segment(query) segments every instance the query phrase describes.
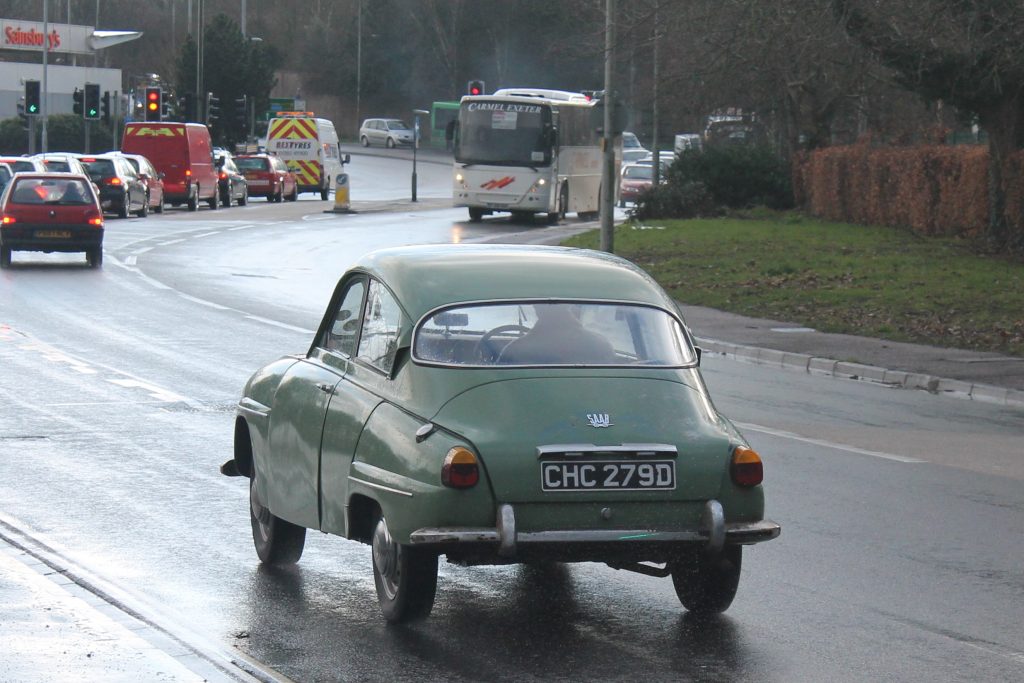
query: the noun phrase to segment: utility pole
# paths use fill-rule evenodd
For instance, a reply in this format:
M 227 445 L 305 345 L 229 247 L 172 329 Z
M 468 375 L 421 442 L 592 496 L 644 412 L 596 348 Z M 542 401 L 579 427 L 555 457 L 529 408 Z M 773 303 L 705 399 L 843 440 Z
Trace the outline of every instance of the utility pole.
M 600 249 L 605 252 L 614 253 L 614 199 L 616 192 L 617 173 L 615 166 L 615 139 L 618 133 L 613 130 L 615 122 L 613 111 L 615 107 L 614 73 L 615 51 L 615 25 L 614 16 L 616 4 L 615 0 L 606 0 L 605 68 L 604 81 L 605 94 L 603 100 L 604 107 L 603 154 L 603 166 L 600 201 L 601 232 Z
M 661 30 L 660 25 L 660 0 L 655 0 L 654 23 L 653 62 L 653 84 L 652 91 L 653 99 L 652 124 L 653 128 L 652 135 L 652 144 L 654 161 L 653 176 L 653 187 L 658 188 L 661 177 L 661 167 L 658 135 L 659 129 L 659 113 L 658 98 L 659 76 L 659 50 Z
M 48 150 L 47 118 L 48 112 L 47 102 L 48 98 L 48 55 L 50 48 L 49 40 L 48 17 L 48 2 L 44 0 L 43 5 L 43 64 L 42 95 L 40 99 L 40 115 L 42 127 L 41 132 L 41 152 L 45 154 Z M 34 132 L 33 134 L 33 145 L 34 143 Z

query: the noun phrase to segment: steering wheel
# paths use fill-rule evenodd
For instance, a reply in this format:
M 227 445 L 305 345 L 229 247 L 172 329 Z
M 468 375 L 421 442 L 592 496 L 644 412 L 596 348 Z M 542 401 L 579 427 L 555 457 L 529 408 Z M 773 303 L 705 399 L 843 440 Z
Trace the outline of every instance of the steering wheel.
M 486 363 L 491 363 L 495 362 L 500 354 L 501 350 L 495 348 L 491 342 L 492 338 L 498 335 L 507 334 L 513 332 L 518 332 L 520 337 L 530 331 L 526 327 L 516 324 L 504 324 L 491 329 L 481 336 L 474 348 L 474 354 L 477 359 Z

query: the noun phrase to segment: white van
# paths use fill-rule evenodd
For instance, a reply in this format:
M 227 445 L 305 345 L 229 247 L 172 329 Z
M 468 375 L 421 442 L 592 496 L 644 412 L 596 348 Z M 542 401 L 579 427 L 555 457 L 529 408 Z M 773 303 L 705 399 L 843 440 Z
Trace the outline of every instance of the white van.
M 297 177 L 299 192 L 318 192 L 322 200 L 327 200 L 333 178 L 342 172 L 342 165 L 345 161 L 340 153 L 338 137 L 334 125 L 330 120 L 315 117 L 314 112 L 281 112 L 269 122 L 266 145 L 268 153 L 273 154 L 284 160 Z

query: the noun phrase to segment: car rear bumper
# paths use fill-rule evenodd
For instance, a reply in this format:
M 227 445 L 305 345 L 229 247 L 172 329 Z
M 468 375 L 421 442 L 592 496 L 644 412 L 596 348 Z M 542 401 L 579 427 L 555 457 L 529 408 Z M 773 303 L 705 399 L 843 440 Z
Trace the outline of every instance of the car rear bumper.
M 654 529 L 588 529 L 517 532 L 513 505 L 505 504 L 499 506 L 496 528 L 422 528 L 412 532 L 410 538 L 411 545 L 433 547 L 449 554 L 481 545 L 480 550 L 496 552 L 499 557 L 511 560 L 520 556 L 545 556 L 549 549 L 561 556 L 574 556 L 587 559 L 602 559 L 606 556 L 615 556 L 622 550 L 629 552 L 644 552 L 644 546 L 657 547 L 656 552 L 671 554 L 671 549 L 686 546 L 715 553 L 725 544 L 752 544 L 777 538 L 781 531 L 780 524 L 767 520 L 744 522 L 726 522 L 721 504 L 715 500 L 705 502 L 701 523 L 698 528 L 666 531 Z
M 25 224 L 5 227 L 0 232 L 0 244 L 15 251 L 72 252 L 78 252 L 102 246 L 104 228 L 61 225 L 37 225 Z

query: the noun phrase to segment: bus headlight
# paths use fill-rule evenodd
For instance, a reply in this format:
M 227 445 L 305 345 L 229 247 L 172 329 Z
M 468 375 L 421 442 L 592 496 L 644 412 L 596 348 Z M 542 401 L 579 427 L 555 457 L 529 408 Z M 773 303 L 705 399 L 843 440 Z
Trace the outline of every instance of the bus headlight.
M 460 185 L 464 189 L 466 189 L 466 185 L 464 177 L 462 173 L 456 173 L 454 177 L 456 183 Z
M 539 178 L 533 185 L 530 189 L 530 192 L 535 194 L 546 190 L 547 182 L 546 178 Z

